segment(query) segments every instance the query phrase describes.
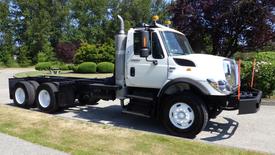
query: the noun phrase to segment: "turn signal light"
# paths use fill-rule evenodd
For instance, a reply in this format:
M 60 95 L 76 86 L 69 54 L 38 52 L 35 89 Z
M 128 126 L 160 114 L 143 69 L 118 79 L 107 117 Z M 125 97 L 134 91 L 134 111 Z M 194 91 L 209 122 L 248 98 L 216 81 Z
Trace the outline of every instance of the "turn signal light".
M 152 20 L 155 22 L 159 20 L 159 16 L 156 15 L 152 17 Z

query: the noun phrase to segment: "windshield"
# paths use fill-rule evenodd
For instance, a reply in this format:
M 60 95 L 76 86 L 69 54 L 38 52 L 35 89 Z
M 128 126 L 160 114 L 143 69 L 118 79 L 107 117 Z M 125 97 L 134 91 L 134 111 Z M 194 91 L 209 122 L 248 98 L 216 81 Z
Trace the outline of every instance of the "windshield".
M 163 40 L 169 55 L 184 55 L 193 53 L 192 50 L 192 49 L 187 39 L 184 35 L 177 33 L 168 31 L 164 31 L 163 33 L 162 31 Z

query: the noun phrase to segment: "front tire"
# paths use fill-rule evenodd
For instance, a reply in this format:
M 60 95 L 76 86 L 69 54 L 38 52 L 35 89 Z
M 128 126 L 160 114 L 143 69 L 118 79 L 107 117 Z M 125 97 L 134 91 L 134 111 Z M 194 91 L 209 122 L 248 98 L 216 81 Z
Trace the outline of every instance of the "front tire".
M 38 107 L 42 112 L 49 113 L 53 113 L 57 111 L 58 109 L 58 105 L 56 99 L 56 94 L 58 91 L 57 87 L 52 83 L 43 83 L 45 84 L 40 85 L 37 90 L 36 98 L 36 102 Z
M 195 138 L 196 135 L 204 129 L 208 121 L 208 113 L 205 106 L 204 102 L 197 96 L 192 93 L 188 92 L 183 92 L 182 94 L 168 97 L 166 98 L 164 103 L 163 104 L 163 123 L 165 127 L 169 132 L 171 134 L 177 136 L 188 138 Z

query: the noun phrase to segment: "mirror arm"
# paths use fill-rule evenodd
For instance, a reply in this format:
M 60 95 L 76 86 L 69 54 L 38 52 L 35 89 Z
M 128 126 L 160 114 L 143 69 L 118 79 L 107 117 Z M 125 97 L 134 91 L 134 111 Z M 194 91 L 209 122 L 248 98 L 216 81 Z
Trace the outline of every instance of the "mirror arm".
M 155 65 L 158 65 L 158 61 L 156 60 L 148 60 L 148 57 L 145 58 L 147 62 L 151 62 Z

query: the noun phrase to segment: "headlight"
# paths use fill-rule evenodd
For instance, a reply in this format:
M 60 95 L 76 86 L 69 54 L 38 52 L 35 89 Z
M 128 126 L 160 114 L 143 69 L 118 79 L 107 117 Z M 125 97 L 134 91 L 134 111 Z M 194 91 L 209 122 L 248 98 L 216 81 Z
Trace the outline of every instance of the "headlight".
M 230 91 L 230 86 L 227 81 L 222 80 L 216 81 L 212 79 L 207 79 L 208 82 L 213 88 L 221 93 L 225 94 L 229 94 L 231 90 Z
M 225 60 L 224 60 L 223 64 L 223 68 L 225 76 L 226 81 L 230 87 L 230 90 L 233 90 L 237 88 L 238 84 L 238 67 L 235 61 L 227 59 Z

